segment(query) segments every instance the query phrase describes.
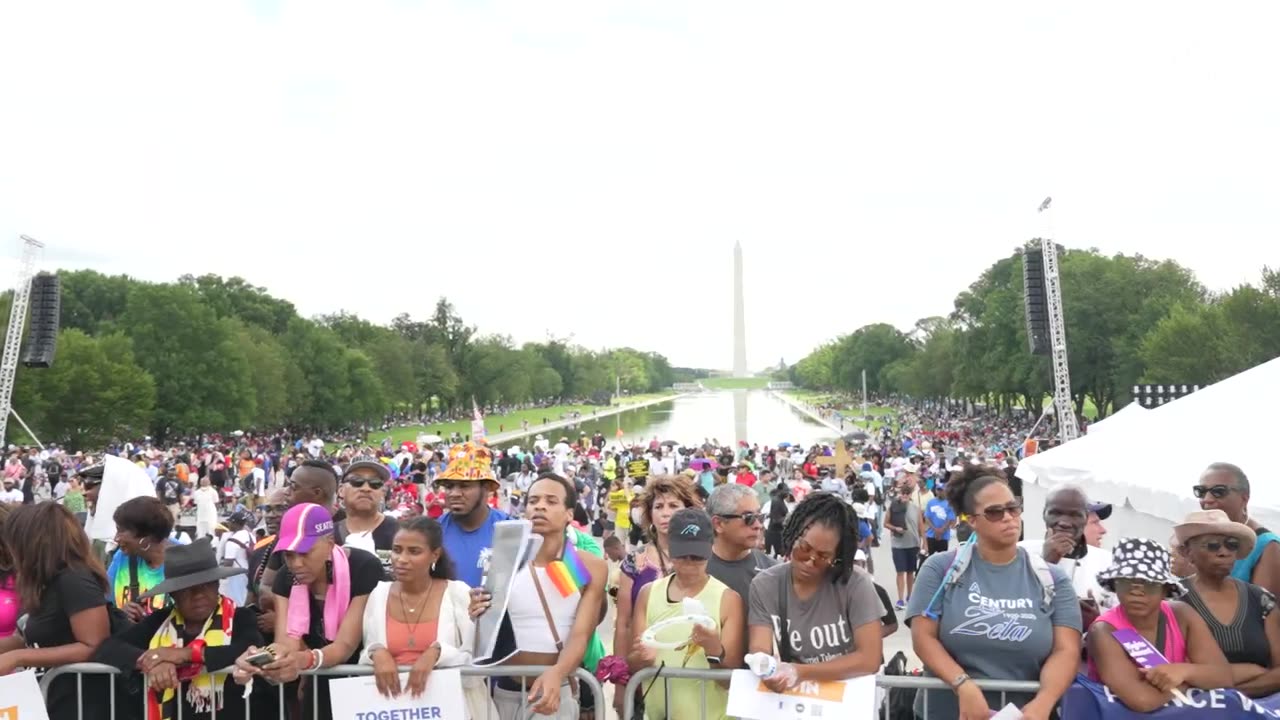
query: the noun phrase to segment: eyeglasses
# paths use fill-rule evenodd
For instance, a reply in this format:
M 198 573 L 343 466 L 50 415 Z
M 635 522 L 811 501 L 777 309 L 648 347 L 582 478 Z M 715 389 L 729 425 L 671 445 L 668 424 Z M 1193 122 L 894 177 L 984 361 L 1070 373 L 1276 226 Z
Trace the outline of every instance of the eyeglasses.
M 721 514 L 716 516 L 726 520 L 740 519 L 745 525 L 750 526 L 754 525 L 763 519 L 762 513 L 756 512 L 745 512 L 747 513 L 727 514 Z
M 1198 499 L 1202 499 L 1207 495 L 1211 495 L 1215 498 L 1220 499 L 1224 498 L 1236 489 L 1224 484 L 1221 484 L 1210 487 L 1206 487 L 1198 485 L 1192 487 L 1193 495 Z
M 1211 553 L 1216 553 L 1225 547 L 1229 551 L 1233 553 L 1238 552 L 1241 546 L 1240 539 L 1233 537 L 1227 537 L 1220 540 L 1209 540 L 1198 543 L 1198 547 Z
M 809 563 L 817 567 L 827 567 L 838 564 L 839 562 L 834 553 L 817 551 L 804 540 L 799 540 L 794 546 L 791 554 L 792 560 L 798 563 Z
M 1125 595 L 1134 593 L 1136 591 L 1143 595 L 1164 595 L 1164 589 L 1163 583 L 1143 580 L 1131 579 L 1115 579 L 1115 586 L 1118 595 Z
M 360 478 L 347 479 L 346 484 L 357 489 L 363 488 L 367 484 L 371 490 L 378 490 L 383 487 L 384 483 L 380 481 L 368 480 Z
M 983 517 L 989 522 L 993 523 L 1002 521 L 1007 514 L 1011 517 L 1017 519 L 1023 512 L 1023 506 L 1021 501 L 1016 500 L 1004 506 L 993 506 L 985 508 L 982 512 Z

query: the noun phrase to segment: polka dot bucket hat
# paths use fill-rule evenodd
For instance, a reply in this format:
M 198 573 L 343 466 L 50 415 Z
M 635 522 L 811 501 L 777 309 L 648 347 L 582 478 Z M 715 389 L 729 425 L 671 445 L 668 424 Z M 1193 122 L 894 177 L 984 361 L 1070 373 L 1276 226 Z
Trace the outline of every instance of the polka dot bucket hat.
M 1102 587 L 1114 592 L 1116 580 L 1129 579 L 1164 584 L 1167 597 L 1179 597 L 1186 591 L 1178 578 L 1171 572 L 1171 556 L 1168 550 L 1158 542 L 1143 538 L 1126 538 L 1121 540 L 1113 551 L 1111 565 L 1097 574 L 1097 580 Z

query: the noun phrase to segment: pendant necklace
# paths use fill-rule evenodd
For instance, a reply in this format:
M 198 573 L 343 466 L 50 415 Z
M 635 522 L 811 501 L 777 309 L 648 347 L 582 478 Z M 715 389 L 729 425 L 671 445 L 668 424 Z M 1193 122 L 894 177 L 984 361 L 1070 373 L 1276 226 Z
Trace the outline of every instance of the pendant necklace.
M 424 609 L 426 603 L 429 598 L 433 583 L 433 579 L 429 577 L 426 591 L 422 600 L 417 608 L 409 608 L 405 605 L 403 587 L 401 587 L 399 597 L 405 622 L 408 627 L 409 634 L 408 643 L 408 648 L 416 648 L 416 630 L 421 621 L 421 616 L 417 614 Z M 413 623 L 409 622 L 412 617 Z

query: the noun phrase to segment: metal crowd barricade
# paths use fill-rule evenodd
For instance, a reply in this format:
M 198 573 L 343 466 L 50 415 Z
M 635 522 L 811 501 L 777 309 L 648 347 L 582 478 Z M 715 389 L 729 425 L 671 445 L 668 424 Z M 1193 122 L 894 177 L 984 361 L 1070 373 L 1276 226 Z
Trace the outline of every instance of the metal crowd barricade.
M 665 667 L 659 668 L 645 668 L 633 674 L 625 689 L 623 720 L 637 720 L 635 704 L 637 691 L 664 691 L 665 687 L 657 687 L 657 680 L 701 680 L 699 718 L 707 718 L 707 682 L 728 681 L 732 675 L 732 670 L 689 669 Z M 887 690 L 939 690 L 952 691 L 950 685 L 936 678 L 919 676 L 889 675 L 875 675 L 877 688 Z M 1007 693 L 1037 693 L 1041 684 L 1033 681 L 989 680 L 974 680 L 980 688 L 987 691 L 1000 692 L 1000 708 L 1007 704 Z M 879 711 L 883 720 L 889 720 L 889 705 L 886 694 L 885 701 L 881 703 Z M 925 694 L 923 706 L 924 717 L 928 717 L 928 695 Z
M 96 663 L 78 663 L 48 669 L 40 681 L 41 694 L 47 703 L 51 683 L 60 676 L 76 675 L 78 719 L 83 720 L 84 707 L 83 676 L 88 675 L 101 675 L 118 676 L 122 674 L 116 667 Z M 549 668 L 543 666 L 471 666 L 445 669 L 457 669 L 463 677 L 518 677 L 521 681 L 521 700 L 520 717 L 527 716 L 527 687 L 529 678 L 536 678 Z M 303 672 L 303 676 L 324 677 L 373 676 L 373 667 L 365 665 L 340 665 L 332 667 Z M 605 711 L 605 697 L 599 681 L 585 669 L 578 668 L 574 675 L 580 683 L 580 692 L 592 692 L 597 713 Z M 224 704 L 241 700 L 241 688 L 228 677 L 227 681 L 233 684 L 224 691 Z M 115 720 L 117 695 L 115 683 L 110 682 L 110 720 Z M 312 692 L 312 720 L 321 719 L 317 693 Z M 284 685 L 276 685 L 281 707 L 285 707 Z M 147 703 L 144 679 L 141 717 L 145 718 Z M 244 698 L 246 720 L 251 720 L 250 699 Z M 183 720 L 183 703 L 180 697 L 177 706 L 177 720 Z M 213 673 L 213 675 L 230 675 L 231 668 Z M 211 720 L 218 720 L 216 705 L 211 712 Z M 408 672 L 410 668 L 402 667 L 401 672 Z M 497 720 L 495 715 L 487 720 Z

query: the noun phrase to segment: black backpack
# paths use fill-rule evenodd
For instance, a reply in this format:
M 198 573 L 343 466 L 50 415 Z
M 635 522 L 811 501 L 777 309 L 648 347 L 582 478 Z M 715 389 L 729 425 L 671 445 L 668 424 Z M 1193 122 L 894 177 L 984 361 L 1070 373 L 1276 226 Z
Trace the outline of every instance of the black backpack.
M 890 720 L 915 720 L 914 705 L 916 694 L 916 689 L 910 688 L 889 688 L 886 692 L 885 702 L 887 707 L 887 713 L 884 717 Z M 885 666 L 883 672 L 887 676 L 909 676 L 913 674 L 907 670 L 907 656 L 899 650 Z
M 895 527 L 900 528 L 905 528 L 907 511 L 907 502 L 899 499 L 895 499 L 890 503 L 889 523 Z

